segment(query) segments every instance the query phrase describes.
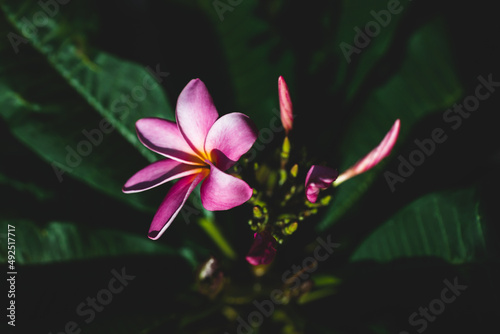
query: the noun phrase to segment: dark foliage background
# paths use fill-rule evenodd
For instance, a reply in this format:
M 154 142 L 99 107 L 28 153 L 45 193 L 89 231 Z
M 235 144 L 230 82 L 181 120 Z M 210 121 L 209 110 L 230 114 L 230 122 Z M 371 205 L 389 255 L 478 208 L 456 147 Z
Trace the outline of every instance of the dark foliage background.
M 270 290 L 283 286 L 281 274 L 311 253 L 311 245 L 318 236 L 339 242 L 342 246 L 312 274 L 314 286 L 308 296 L 279 307 L 255 332 L 264 333 L 418 333 L 407 318 L 440 296 L 445 279 L 467 285 L 467 289 L 426 327 L 425 333 L 481 333 L 494 326 L 499 310 L 498 221 L 500 151 L 497 118 L 500 105 L 498 88 L 454 129 L 444 117 L 447 109 L 475 94 L 479 76 L 499 82 L 498 15 L 493 2 L 400 1 L 401 12 L 390 16 L 390 20 L 349 63 L 342 53 L 341 42 L 354 46 L 355 27 L 364 28 L 376 12 L 387 8 L 389 1 L 338 1 L 310 3 L 301 1 L 70 1 L 66 3 L 2 0 L 0 27 L 0 194 L 1 258 L 3 272 L 7 272 L 7 225 L 16 227 L 16 327 L 6 326 L 7 333 L 62 333 L 68 321 L 75 321 L 83 333 L 212 333 L 237 332 L 236 314 L 245 319 L 256 308 L 250 302 L 232 304 L 222 297 L 211 300 L 197 292 L 195 268 L 212 254 L 219 259 L 228 281 L 224 295 L 267 299 Z M 378 167 L 341 185 L 334 193 L 331 205 L 302 223 L 297 231 L 279 249 L 274 265 L 267 275 L 257 279 L 243 258 L 253 241 L 247 222 L 251 214 L 250 205 L 214 214 L 217 223 L 238 254 L 237 260 L 227 259 L 195 222 L 207 212 L 191 217 L 189 225 L 180 218 L 158 242 L 146 238 L 147 226 L 170 184 L 136 195 L 121 194 L 122 184 L 136 171 L 158 158 L 138 142 L 133 125 L 138 118 L 154 116 L 173 119 L 176 98 L 190 79 L 199 77 L 205 82 L 221 115 L 236 110 L 249 115 L 260 129 L 269 128 L 278 107 L 277 76 L 286 77 L 297 117 L 291 139 L 294 148 L 305 147 L 310 161 L 344 170 L 377 145 L 397 117 L 401 120 L 401 134 L 391 156 Z M 441 128 L 448 138 L 391 192 L 384 173 L 398 171 L 401 156 L 407 159 L 417 148 L 414 141 L 429 138 L 435 128 Z M 114 270 L 124 269 L 136 278 L 87 324 L 75 311 L 77 306 L 107 286 Z M 79 162 L 68 164 L 68 148 L 76 150 L 86 131 L 98 129 L 104 118 L 116 127 Z M 269 160 L 284 136 L 280 132 L 259 154 L 259 161 Z M 162 80 L 143 97 L 136 94 L 153 71 Z M 305 169 L 298 172 L 303 181 Z

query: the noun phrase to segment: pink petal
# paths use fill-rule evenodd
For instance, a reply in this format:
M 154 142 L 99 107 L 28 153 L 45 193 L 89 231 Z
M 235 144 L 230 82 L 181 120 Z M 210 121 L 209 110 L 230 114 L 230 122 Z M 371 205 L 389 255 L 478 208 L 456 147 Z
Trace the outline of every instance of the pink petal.
M 194 79 L 189 82 L 180 94 L 177 102 L 176 111 L 176 117 L 179 128 L 186 140 L 195 151 L 201 154 L 204 150 L 205 139 L 210 129 L 218 117 L 218 114 L 211 97 L 204 83 L 199 79 Z
M 397 119 L 390 130 L 386 135 L 379 145 L 375 148 L 363 158 L 357 162 L 357 163 L 341 174 L 335 182 L 336 186 L 345 181 L 357 175 L 367 171 L 376 165 L 384 158 L 389 155 L 397 139 L 399 133 L 400 127 L 400 121 L 401 120 Z
M 175 160 L 188 164 L 204 165 L 203 160 L 200 159 L 185 140 L 175 123 L 170 121 L 158 118 L 144 118 L 138 120 L 136 123 L 136 129 L 139 140 L 147 147 L 153 151 Z
M 149 230 L 148 237 L 153 240 L 157 240 L 171 224 L 181 209 L 190 194 L 203 178 L 205 177 L 206 173 L 201 173 L 188 176 L 181 179 L 175 184 L 172 187 L 161 204 L 157 212 L 154 217 Z
M 257 137 L 258 132 L 255 126 L 248 116 L 241 113 L 230 113 L 219 118 L 213 125 L 209 131 L 205 143 L 205 151 L 209 156 L 213 163 L 221 170 L 226 170 L 234 164 L 244 154 L 251 148 Z
M 306 186 L 306 197 L 310 202 L 315 203 L 317 199 L 320 189 L 324 189 L 328 188 L 337 177 L 339 172 L 331 168 L 324 166 L 312 165 L 306 177 L 305 188 Z
M 166 182 L 189 175 L 201 172 L 202 170 L 199 166 L 187 165 L 171 159 L 164 159 L 151 164 L 134 174 L 125 184 L 122 189 L 124 193 L 133 193 L 147 190 L 160 185 Z
M 290 97 L 287 85 L 283 77 L 281 75 L 278 80 L 279 101 L 280 103 L 280 112 L 281 120 L 287 134 L 292 129 L 293 123 L 292 103 Z
M 270 232 L 266 230 L 262 232 L 254 234 L 254 241 L 246 257 L 247 262 L 254 265 L 268 264 L 272 262 L 276 254 L 276 248 L 277 242 Z
M 203 183 L 200 190 L 202 204 L 204 208 L 211 211 L 226 210 L 233 208 L 242 204 L 249 200 L 253 194 L 253 190 L 249 187 L 247 183 L 242 180 L 221 171 L 207 160 L 211 167 L 209 176 L 207 178 Z

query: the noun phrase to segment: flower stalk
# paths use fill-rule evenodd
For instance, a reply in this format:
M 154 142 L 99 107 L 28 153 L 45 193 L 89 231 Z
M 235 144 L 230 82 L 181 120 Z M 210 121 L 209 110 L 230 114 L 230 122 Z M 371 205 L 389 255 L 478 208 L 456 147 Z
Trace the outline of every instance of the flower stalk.
M 215 243 L 225 256 L 232 260 L 236 259 L 237 256 L 236 253 L 231 246 L 224 236 L 215 222 L 212 218 L 203 217 L 198 220 L 199 225 Z

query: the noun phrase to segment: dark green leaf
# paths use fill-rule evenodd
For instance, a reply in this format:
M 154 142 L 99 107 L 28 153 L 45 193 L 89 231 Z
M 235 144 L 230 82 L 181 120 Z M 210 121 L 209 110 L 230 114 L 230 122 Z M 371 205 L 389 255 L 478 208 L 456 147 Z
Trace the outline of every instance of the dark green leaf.
M 402 209 L 373 232 L 359 247 L 351 257 L 351 261 L 374 260 L 385 262 L 401 258 L 432 256 L 440 258 L 453 264 L 463 264 L 487 258 L 486 237 L 486 227 L 479 210 L 480 203 L 476 195 L 474 188 L 428 194 L 416 200 Z
M 377 146 L 389 130 L 396 119 L 401 119 L 401 131 L 394 151 L 397 151 L 398 144 L 404 140 L 412 128 L 422 117 L 438 110 L 444 110 L 460 97 L 463 92 L 457 76 L 453 71 L 451 59 L 442 26 L 438 20 L 424 26 L 415 33 L 408 42 L 407 55 L 399 71 L 385 84 L 372 92 L 360 111 L 352 120 L 341 140 L 340 153 L 341 164 L 337 167 L 341 173 Z M 331 205 L 323 220 L 318 226 L 318 230 L 324 230 L 336 222 L 359 198 L 372 182 L 380 168 L 349 180 L 339 186 Z
M 14 226 L 13 230 L 16 252 L 16 263 L 20 265 L 28 265 L 85 260 L 108 257 L 139 255 L 173 255 L 182 256 L 182 253 L 164 244 L 152 241 L 144 237 L 126 232 L 92 228 L 65 222 L 51 222 L 40 228 L 28 220 L 8 221 L 0 221 L 3 245 L 7 239 L 7 225 Z M 0 256 L 0 263 L 7 263 L 6 253 L 2 252 Z

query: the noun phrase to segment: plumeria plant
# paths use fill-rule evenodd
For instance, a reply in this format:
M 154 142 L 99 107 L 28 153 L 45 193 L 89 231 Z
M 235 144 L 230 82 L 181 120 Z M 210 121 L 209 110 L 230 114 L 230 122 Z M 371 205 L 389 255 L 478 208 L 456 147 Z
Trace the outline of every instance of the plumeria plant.
M 252 265 L 269 265 L 274 259 L 277 251 L 276 247 L 297 230 L 301 221 L 318 212 L 318 208 L 329 204 L 330 194 L 319 199 L 320 190 L 338 186 L 345 181 L 372 168 L 388 155 L 396 142 L 399 133 L 400 121 L 396 121 L 381 143 L 353 166 L 338 176 L 338 171 L 326 166 L 310 165 L 289 161 L 291 150 L 289 135 L 293 127 L 293 109 L 288 87 L 281 75 L 278 80 L 278 91 L 281 120 L 285 135 L 279 156 L 279 168 L 273 175 L 279 175 L 279 180 L 268 178 L 274 172 L 264 165 L 254 162 L 253 189 L 238 175 L 231 175 L 231 169 L 243 155 L 243 165 L 249 166 L 244 157 L 258 137 L 258 131 L 249 117 L 241 113 L 229 113 L 220 118 L 205 84 L 199 79 L 191 80 L 179 95 L 176 108 L 176 122 L 158 118 L 143 118 L 136 122 L 137 135 L 143 145 L 164 157 L 134 174 L 123 186 L 124 193 L 132 193 L 147 190 L 173 180 L 178 180 L 170 189 L 154 217 L 149 230 L 149 238 L 156 240 L 162 235 L 174 220 L 194 188 L 201 183 L 200 193 L 202 206 L 209 211 L 228 210 L 247 202 L 253 206 L 253 214 L 249 221 L 250 228 L 254 233 L 254 241 L 246 257 L 247 262 Z M 303 185 L 298 177 L 298 170 L 309 169 Z
M 0 260 L 9 283 L 4 296 L 8 313 L 3 325 L 19 333 L 263 334 L 438 333 L 485 333 L 496 327 L 497 306 L 490 307 L 499 278 L 498 221 L 499 153 L 500 132 L 494 119 L 500 104 L 500 75 L 498 71 L 498 12 L 491 0 L 474 7 L 465 2 L 388 1 L 379 0 L 305 2 L 295 1 L 123 1 L 1 0 L 0 5 L 0 161 Z

